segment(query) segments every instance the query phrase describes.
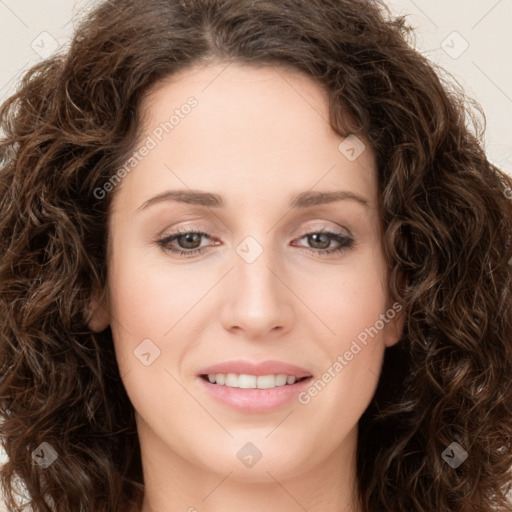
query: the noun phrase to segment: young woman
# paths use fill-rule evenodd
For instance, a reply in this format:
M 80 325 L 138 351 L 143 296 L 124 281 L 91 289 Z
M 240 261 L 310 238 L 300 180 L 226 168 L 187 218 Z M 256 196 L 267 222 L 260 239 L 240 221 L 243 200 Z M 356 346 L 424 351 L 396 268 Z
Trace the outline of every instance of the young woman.
M 512 179 L 488 161 L 482 147 L 482 131 L 461 90 L 442 83 L 425 58 L 409 46 L 404 19 L 390 19 L 381 3 L 344 0 L 111 0 L 97 7 L 77 30 L 69 50 L 33 67 L 1 109 L 0 252 L 0 435 L 9 460 L 0 470 L 8 510 L 21 510 L 18 490 L 21 483 L 35 512 L 168 512 L 173 511 L 485 512 L 509 510 L 512 458 L 512 236 Z

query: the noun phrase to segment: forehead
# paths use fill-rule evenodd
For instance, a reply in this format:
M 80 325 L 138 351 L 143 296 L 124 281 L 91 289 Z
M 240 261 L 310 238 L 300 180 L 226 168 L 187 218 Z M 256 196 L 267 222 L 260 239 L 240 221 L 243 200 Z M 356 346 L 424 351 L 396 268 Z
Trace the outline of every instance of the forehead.
M 375 158 L 368 142 L 362 135 L 357 137 L 364 150 L 356 159 L 350 159 L 340 146 L 344 139 L 333 131 L 329 123 L 327 95 L 320 85 L 299 71 L 269 66 L 258 67 L 232 63 L 192 67 L 156 84 L 147 95 L 141 106 L 142 127 L 139 145 L 152 139 L 151 149 L 134 167 L 134 171 L 123 179 L 122 187 L 134 202 L 169 188 L 187 188 L 217 192 L 228 198 L 228 206 L 235 196 L 246 201 L 260 197 L 275 201 L 287 200 L 294 194 L 310 189 L 335 190 L 342 186 L 373 200 L 376 193 Z M 184 108 L 193 97 L 196 106 Z

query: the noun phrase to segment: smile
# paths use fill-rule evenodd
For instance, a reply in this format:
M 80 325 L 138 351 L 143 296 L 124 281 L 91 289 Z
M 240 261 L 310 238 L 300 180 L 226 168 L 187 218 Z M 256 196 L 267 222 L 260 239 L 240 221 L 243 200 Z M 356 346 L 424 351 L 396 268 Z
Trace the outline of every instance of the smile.
M 306 389 L 313 377 L 313 372 L 305 368 L 284 361 L 274 360 L 253 361 L 244 359 L 228 360 L 199 369 L 196 374 L 196 381 L 205 394 L 205 399 L 241 413 L 266 413 L 278 410 L 296 403 L 297 395 Z

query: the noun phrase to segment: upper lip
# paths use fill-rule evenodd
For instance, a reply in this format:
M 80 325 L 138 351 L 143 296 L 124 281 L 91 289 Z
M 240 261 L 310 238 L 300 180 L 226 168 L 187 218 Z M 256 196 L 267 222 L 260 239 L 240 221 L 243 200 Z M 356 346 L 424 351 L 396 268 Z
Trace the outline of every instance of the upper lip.
M 312 376 L 311 372 L 303 368 L 291 364 L 276 360 L 268 360 L 260 362 L 253 362 L 245 360 L 232 360 L 206 367 L 201 370 L 197 375 L 220 374 L 229 374 L 227 373 L 254 375 L 259 376 L 277 374 L 285 374 L 289 376 L 294 376 L 298 379 L 300 378 Z

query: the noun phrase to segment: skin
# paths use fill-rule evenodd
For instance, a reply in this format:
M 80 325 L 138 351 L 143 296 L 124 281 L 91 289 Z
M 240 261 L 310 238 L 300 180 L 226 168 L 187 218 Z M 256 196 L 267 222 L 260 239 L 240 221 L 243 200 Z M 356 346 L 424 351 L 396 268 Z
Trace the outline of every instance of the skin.
M 366 138 L 359 136 L 367 148 L 352 162 L 337 148 L 343 140 L 328 124 L 327 98 L 316 82 L 298 72 L 280 68 L 217 63 L 191 68 L 154 87 L 144 101 L 144 139 L 193 95 L 199 104 L 139 162 L 115 190 L 109 222 L 108 287 L 105 303 L 94 297 L 90 327 L 97 332 L 111 324 L 122 381 L 136 412 L 146 488 L 143 512 L 197 511 L 218 512 L 277 510 L 292 512 L 301 510 L 337 512 L 362 510 L 354 497 L 358 421 L 375 393 L 385 348 L 397 342 L 403 326 L 400 314 L 391 321 L 306 405 L 294 400 L 280 409 L 264 414 L 242 413 L 215 401 L 201 386 L 196 373 L 204 366 L 234 359 L 262 360 L 276 359 L 300 366 L 320 378 L 365 328 L 371 327 L 392 305 L 388 293 L 388 273 L 382 246 L 375 156 Z M 136 211 L 147 200 L 169 189 L 193 189 L 221 194 L 228 205 L 222 209 L 167 201 Z M 289 209 L 290 199 L 308 190 L 321 191 L 349 190 L 367 199 L 367 207 L 353 200 L 344 200 L 300 210 Z M 194 246 L 174 240 L 173 248 L 207 247 L 205 253 L 187 258 L 167 251 L 154 242 L 179 228 L 206 231 L 212 236 L 200 238 Z M 324 257 L 320 251 L 340 247 L 336 241 L 316 243 L 305 235 L 323 228 L 354 238 L 353 247 Z M 149 366 L 142 364 L 133 353 L 142 340 L 150 338 L 161 353 Z M 250 234 L 264 251 L 250 264 L 238 255 L 236 247 Z M 250 440 L 262 452 L 262 458 L 249 469 L 235 456 Z

